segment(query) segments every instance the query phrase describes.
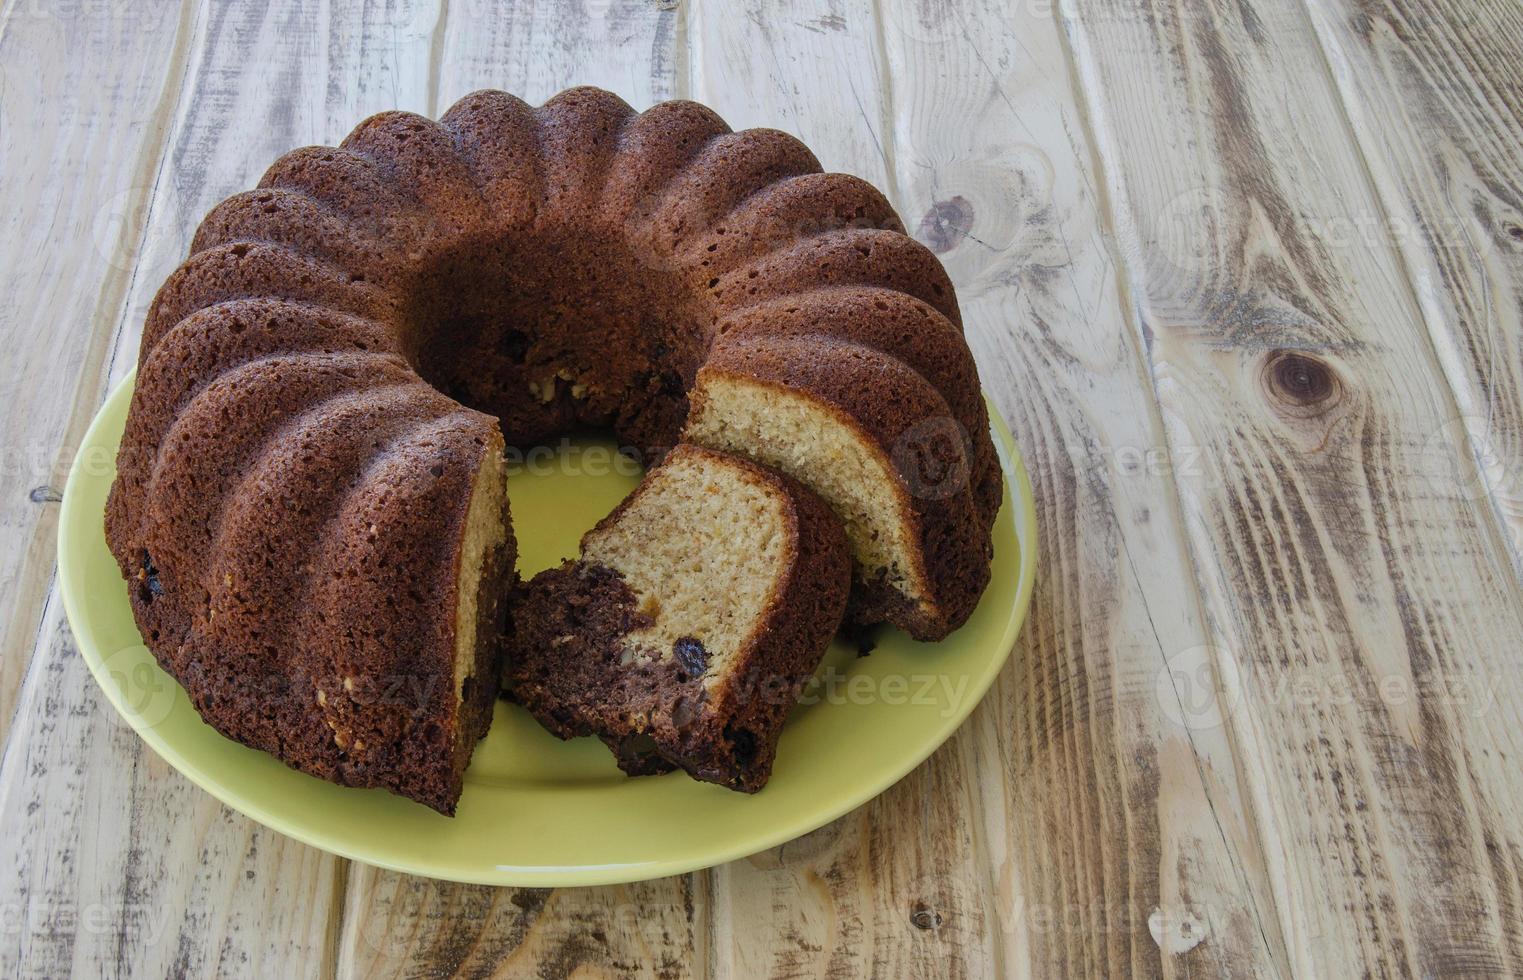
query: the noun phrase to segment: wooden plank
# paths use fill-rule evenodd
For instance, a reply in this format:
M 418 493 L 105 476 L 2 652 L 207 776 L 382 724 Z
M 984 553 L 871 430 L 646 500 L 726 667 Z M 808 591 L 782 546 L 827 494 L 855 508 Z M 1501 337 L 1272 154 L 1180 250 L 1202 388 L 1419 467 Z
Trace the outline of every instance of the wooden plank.
M 1294 973 L 1307 975 L 1509 973 L 1521 968 L 1517 861 L 1523 776 L 1511 762 L 1520 728 L 1519 596 L 1485 504 L 1436 491 L 1421 480 L 1430 437 L 1456 412 L 1404 268 L 1386 240 L 1351 240 L 1336 233 L 1381 212 L 1303 8 L 1267 3 L 1217 3 L 1169 7 L 1082 0 L 1063 8 L 1064 24 L 1101 155 L 1137 323 L 1171 447 L 1198 457 L 1199 471 L 1175 473 L 1211 633 L 1210 661 L 1231 696 L 1226 711 Z
M 977 811 L 977 790 L 982 778 L 971 765 L 968 740 L 960 736 L 882 796 L 811 835 L 713 870 L 713 975 L 728 978 L 821 976 L 968 977 L 1001 975 L 997 935 L 997 909 L 991 901 Z
M 29 678 L 0 780 L 0 832 L 14 847 L 0 857 L 0 887 L 23 903 L 40 903 L 43 924 L 26 932 L 17 951 L 30 968 L 55 977 L 72 967 L 85 975 L 239 973 L 296 977 L 332 972 L 347 863 L 282 837 L 228 810 L 159 761 L 101 699 L 69 636 L 59 601 L 48 605 L 36 665 Z M 185 14 L 171 107 L 172 133 L 145 185 L 142 232 L 123 277 L 132 285 L 99 315 L 118 328 L 111 354 L 111 376 L 118 379 L 134 364 L 143 315 L 160 282 L 182 258 L 201 215 L 224 196 L 254 184 L 275 156 L 297 145 L 338 139 L 361 116 L 395 104 L 395 80 L 428 77 L 436 10 L 383 5 L 332 10 L 292 1 L 284 4 L 206 5 Z M 94 917 L 75 928 L 53 928 L 53 920 L 77 907 Z M 132 67 L 145 55 L 123 49 L 121 56 Z
M 618 976 L 666 980 L 705 975 L 704 928 L 706 911 L 701 894 L 706 876 L 685 876 L 616 887 L 552 889 L 519 889 L 461 885 L 394 873 L 356 863 L 351 866 L 348 907 L 361 913 L 347 916 L 337 975 L 345 977 L 402 976 Z
M 690 24 L 693 93 L 739 125 L 778 125 L 804 138 L 827 167 L 856 172 L 884 187 L 910 226 L 950 264 L 987 389 L 1001 403 L 1036 465 L 1046 575 L 1010 667 L 970 724 L 905 782 L 825 831 L 716 871 L 714 967 L 724 975 L 1016 975 L 1071 967 L 1156 969 L 1160 954 L 1147 923 L 1165 924 L 1164 940 L 1193 908 L 1206 904 L 1234 935 L 1179 960 L 1183 968 L 1207 968 L 1237 955 L 1247 967 L 1268 961 L 1243 886 L 1257 855 L 1239 853 L 1246 827 L 1214 821 L 1200 771 L 1205 770 L 1222 800 L 1236 796 L 1231 751 L 1221 733 L 1206 733 L 1193 751 L 1190 732 L 1166 721 L 1153 694 L 1164 641 L 1173 653 L 1201 631 L 1166 478 L 1112 472 L 1096 444 L 1146 448 L 1162 440 L 1135 383 L 1140 361 L 1130 345 L 1116 341 L 1121 318 L 1091 196 L 1074 180 L 1056 187 L 1040 209 L 1016 194 L 1029 171 L 1075 172 L 1088 158 L 1064 124 L 1073 102 L 1052 22 L 1034 13 L 969 2 L 931 11 L 901 5 L 835 4 L 826 13 L 805 5 L 752 5 L 742 11 L 696 12 Z M 1147 583 L 1111 571 L 1116 549 L 1171 556 L 1175 573 Z M 952 210 L 973 201 L 982 209 L 975 230 L 957 226 Z M 1186 867 L 1158 866 L 1182 851 L 1192 853 Z M 1081 405 L 1065 384 L 1086 389 L 1091 404 Z M 1175 739 L 1162 752 L 1152 746 L 1163 734 Z M 1039 133 L 1013 126 L 1030 115 Z
M 1457 415 L 1432 435 L 1427 477 L 1440 490 L 1491 501 L 1515 566 L 1523 571 L 1523 192 L 1523 138 L 1523 70 L 1518 57 L 1518 39 L 1523 36 L 1523 8 L 1510 2 L 1458 3 L 1429 0 L 1347 2 L 1309 6 L 1358 141 L 1380 195 L 1382 210 L 1348 233 L 1391 240 L 1402 253 L 1444 373 L 1456 394 Z M 1474 467 L 1457 465 L 1457 455 L 1473 457 Z
M 1227 731 L 1213 722 L 1195 657 L 1208 641 L 1171 480 L 1200 464 L 1187 454 L 1171 456 L 1143 372 L 1144 354 L 1129 327 L 1092 147 L 1056 22 L 1041 8 L 972 0 L 941 9 L 897 4 L 884 11 L 899 196 L 906 222 L 940 255 L 954 281 L 985 386 L 1010 424 L 1032 470 L 1042 532 L 1039 581 L 1030 617 L 1006 670 L 973 721 L 969 773 L 976 778 L 1006 973 L 1013 975 L 1269 975 L 1286 966 L 1271 891 Z
M 767 4 L 753 1 L 719 8 L 693 4 L 687 30 L 690 97 L 718 110 L 732 128 L 766 127 L 787 131 L 808 145 L 826 170 L 855 173 L 889 193 L 893 172 L 892 149 L 885 128 L 887 117 L 877 16 L 872 3 L 861 0 L 839 0 L 822 6 L 797 0 Z
M 341 976 L 513 976 L 531 974 L 562 977 L 577 974 L 674 978 L 703 975 L 707 970 L 708 913 L 706 872 L 623 887 L 544 890 L 495 889 L 428 880 L 354 864 L 347 893 L 338 963 Z M 549 0 L 521 1 L 505 5 L 451 2 L 435 49 L 434 108 L 437 115 L 466 93 L 483 88 L 501 88 L 535 105 L 572 85 L 592 84 L 613 90 L 638 110 L 675 95 L 676 44 L 682 16 L 676 6 L 627 0 L 573 6 Z
M 685 10 L 669 0 L 603 0 L 581 4 L 558 3 L 547 0 L 519 0 L 506 4 L 472 0 L 452 3 L 436 61 L 437 112 L 442 113 L 457 99 L 477 89 L 493 88 L 507 91 L 536 106 L 567 87 L 592 84 L 615 92 L 638 111 L 677 95 L 680 32 Z
M 59 496 L 75 451 L 102 392 L 104 358 L 138 250 L 152 178 L 171 118 L 186 52 L 188 6 L 158 1 L 118 23 L 76 5 L 7 4 L 0 20 L 0 201 L 0 331 L 7 348 L 7 369 L 0 378 L 0 404 L 23 407 L 0 417 L 0 638 L 0 747 L 7 738 L 51 583 Z

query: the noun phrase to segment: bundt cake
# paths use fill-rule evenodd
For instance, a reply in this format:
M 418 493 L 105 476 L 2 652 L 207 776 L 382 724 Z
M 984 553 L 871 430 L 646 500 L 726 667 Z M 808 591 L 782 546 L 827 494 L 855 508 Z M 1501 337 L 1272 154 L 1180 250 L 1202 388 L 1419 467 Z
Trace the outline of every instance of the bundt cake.
M 695 777 L 752 793 L 766 783 L 785 717 L 818 664 L 841 620 L 851 581 L 851 559 L 841 524 L 818 497 L 788 477 L 734 456 L 686 444 L 677 446 L 622 504 L 583 538 L 581 558 L 538 574 L 513 598 L 503 686 L 549 730 L 562 738 L 596 734 L 613 749 L 624 771 L 640 775 L 680 767 Z
M 107 515 L 107 541 L 129 582 L 133 609 L 148 646 L 217 729 L 326 779 L 390 788 L 448 813 L 497 686 L 491 638 L 512 576 L 513 544 L 500 485 L 501 451 L 582 427 L 605 428 L 652 463 L 683 439 L 761 461 L 813 488 L 843 519 L 856 562 L 848 615 L 859 622 L 888 621 L 925 640 L 943 636 L 966 619 L 986 583 L 1001 477 L 951 284 L 934 255 L 909 238 L 883 196 L 856 177 L 825 173 L 800 142 L 775 130 L 732 132 L 706 107 L 670 101 L 638 114 L 610 93 L 581 87 L 534 108 L 498 91 L 467 95 L 438 122 L 395 111 L 368 118 L 337 147 L 299 148 L 276 161 L 255 189 L 218 204 L 197 230 L 188 259 L 161 286 L 144 323 L 138 375 Z M 371 694 L 400 677 L 416 692 L 406 700 Z

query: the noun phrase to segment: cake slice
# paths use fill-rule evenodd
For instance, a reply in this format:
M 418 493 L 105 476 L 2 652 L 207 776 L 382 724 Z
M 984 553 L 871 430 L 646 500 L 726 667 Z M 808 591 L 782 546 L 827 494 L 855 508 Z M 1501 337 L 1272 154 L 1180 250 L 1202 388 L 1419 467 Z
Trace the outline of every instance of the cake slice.
M 695 778 L 754 793 L 767 782 L 783 723 L 841 621 L 850 585 L 851 559 L 842 525 L 818 497 L 790 478 L 736 456 L 680 444 L 619 507 L 583 538 L 581 558 L 541 573 L 520 590 L 512 601 L 503 687 L 560 738 L 596 734 L 613 749 L 624 772 L 646 774 L 682 768 Z
M 999 476 L 979 473 L 981 454 L 941 394 L 909 364 L 859 341 L 821 334 L 779 335 L 747 331 L 721 337 L 695 379 L 684 440 L 745 457 L 786 474 L 820 495 L 841 519 L 853 550 L 857 568 L 848 617 L 863 626 L 886 621 L 922 641 L 940 640 L 967 621 L 989 581 L 992 555 L 991 524 L 994 515 L 979 502 L 999 492 Z

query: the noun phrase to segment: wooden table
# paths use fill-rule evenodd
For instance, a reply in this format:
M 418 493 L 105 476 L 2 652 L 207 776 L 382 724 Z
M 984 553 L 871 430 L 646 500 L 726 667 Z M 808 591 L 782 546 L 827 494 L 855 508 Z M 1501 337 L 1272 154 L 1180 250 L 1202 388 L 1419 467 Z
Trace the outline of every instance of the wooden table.
M 716 0 L 457 0 L 379 3 L 7 0 L 0 15 L 0 405 L 0 631 L 0 971 L 5 975 L 258 975 L 823 976 L 1492 974 L 1523 970 L 1523 12 L 1517 0 L 1216 0 L 942 0 L 720 3 Z M 737 127 L 774 124 L 808 141 L 828 168 L 859 173 L 883 188 L 955 278 L 985 385 L 1013 427 L 1032 470 L 1044 540 L 1033 612 L 997 686 L 957 737 L 886 795 L 806 839 L 713 870 L 634 886 L 551 892 L 459 886 L 379 871 L 293 843 L 224 808 L 155 758 L 105 704 L 72 642 L 53 580 L 59 494 L 72 452 L 105 393 L 134 363 L 143 312 L 205 211 L 294 145 L 335 141 L 369 112 L 396 107 L 436 115 L 466 91 L 499 86 L 535 102 L 577 82 L 605 85 L 639 108 L 672 96 L 704 100 Z

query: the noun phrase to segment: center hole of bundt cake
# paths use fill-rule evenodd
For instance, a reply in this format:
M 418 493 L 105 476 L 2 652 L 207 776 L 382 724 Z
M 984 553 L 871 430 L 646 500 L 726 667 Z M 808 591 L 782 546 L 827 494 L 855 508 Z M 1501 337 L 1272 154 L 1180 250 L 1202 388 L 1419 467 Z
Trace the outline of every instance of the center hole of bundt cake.
M 433 386 L 466 405 L 498 417 L 509 445 L 530 446 L 575 429 L 611 429 L 623 446 L 643 453 L 674 444 L 686 411 L 685 393 L 705 352 L 698 316 L 679 277 L 615 244 L 617 237 L 592 231 L 580 239 L 523 238 L 465 242 L 427 261 L 419 272 L 407 312 L 414 327 L 412 356 L 419 373 Z

